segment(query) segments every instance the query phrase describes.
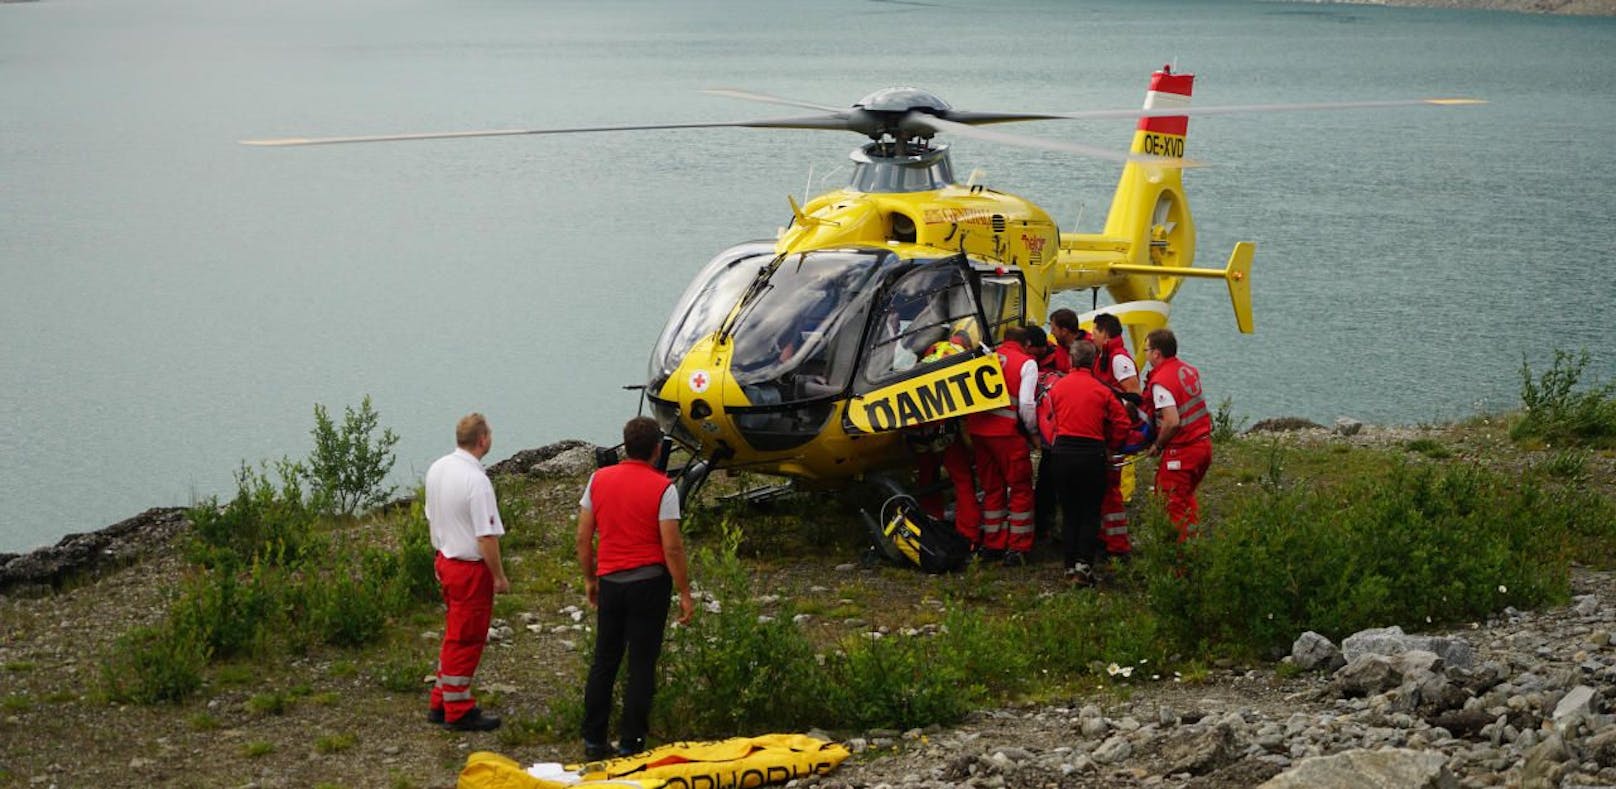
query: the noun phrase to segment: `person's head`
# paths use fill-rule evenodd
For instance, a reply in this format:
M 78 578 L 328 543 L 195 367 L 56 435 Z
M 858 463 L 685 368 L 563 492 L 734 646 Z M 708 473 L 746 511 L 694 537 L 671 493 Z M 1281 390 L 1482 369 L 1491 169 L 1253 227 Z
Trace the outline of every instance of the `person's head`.
M 1071 345 L 1070 352 L 1072 365 L 1074 370 L 1088 369 L 1092 366 L 1097 353 L 1097 348 L 1093 343 L 1087 340 L 1078 340 Z
M 1042 328 L 1038 326 L 1030 325 L 1022 328 L 1023 333 L 1022 346 L 1031 354 L 1036 357 L 1044 356 L 1053 350 L 1048 341 L 1047 336 Z
M 1010 326 L 1004 329 L 1002 340 L 1004 342 L 1014 342 L 1021 344 L 1025 338 L 1025 329 L 1020 326 Z
M 484 415 L 474 412 L 463 417 L 458 421 L 456 429 L 456 445 L 479 458 L 486 454 L 491 446 L 491 430 Z
M 1056 343 L 1064 347 L 1068 347 L 1074 342 L 1082 337 L 1083 333 L 1080 326 L 1077 314 L 1069 308 L 1061 308 L 1052 312 L 1049 317 L 1050 332 Z
M 1098 340 L 1102 342 L 1121 337 L 1123 333 L 1121 322 L 1115 315 L 1108 313 L 1100 313 L 1095 316 L 1093 323 L 1094 330 Z
M 1177 346 L 1176 337 L 1170 329 L 1163 328 L 1152 331 L 1146 337 L 1146 359 L 1154 364 L 1157 359 L 1168 359 L 1175 358 L 1177 353 Z
M 627 458 L 648 462 L 653 461 L 661 446 L 662 434 L 657 422 L 653 418 L 641 416 L 629 420 L 623 428 L 624 450 Z

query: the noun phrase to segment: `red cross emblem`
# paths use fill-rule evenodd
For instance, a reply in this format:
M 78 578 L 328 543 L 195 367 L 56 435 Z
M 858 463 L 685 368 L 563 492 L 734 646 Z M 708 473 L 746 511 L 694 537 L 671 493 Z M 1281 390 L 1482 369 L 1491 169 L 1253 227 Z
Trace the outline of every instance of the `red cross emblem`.
M 693 392 L 698 394 L 703 393 L 708 389 L 711 380 L 708 374 L 703 370 L 697 370 L 690 375 L 689 382 L 689 387 Z

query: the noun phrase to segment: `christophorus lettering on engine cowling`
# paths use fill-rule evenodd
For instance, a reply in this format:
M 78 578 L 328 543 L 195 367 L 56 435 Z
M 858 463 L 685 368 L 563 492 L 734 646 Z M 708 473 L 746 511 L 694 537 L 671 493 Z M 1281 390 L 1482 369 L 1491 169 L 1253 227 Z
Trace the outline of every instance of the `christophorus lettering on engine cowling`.
M 951 366 L 939 371 L 895 384 L 853 400 L 848 407 L 848 417 L 855 427 L 866 432 L 889 431 L 971 413 L 1006 407 L 1009 401 L 1002 373 L 994 356 L 984 356 L 966 364 Z

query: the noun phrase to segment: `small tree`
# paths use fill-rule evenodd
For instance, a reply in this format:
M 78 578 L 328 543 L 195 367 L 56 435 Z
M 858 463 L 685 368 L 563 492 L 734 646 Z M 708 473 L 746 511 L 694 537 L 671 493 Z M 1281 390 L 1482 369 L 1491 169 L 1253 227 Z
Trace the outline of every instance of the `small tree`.
M 316 443 L 307 463 L 307 473 L 318 507 L 327 512 L 350 515 L 359 510 L 383 503 L 394 493 L 395 486 L 382 487 L 396 460 L 393 449 L 399 438 L 391 429 L 383 429 L 379 438 L 375 436 L 379 418 L 367 394 L 358 410 L 345 406 L 345 418 L 339 429 L 323 405 L 316 403 L 314 409 L 316 424 L 311 433 Z

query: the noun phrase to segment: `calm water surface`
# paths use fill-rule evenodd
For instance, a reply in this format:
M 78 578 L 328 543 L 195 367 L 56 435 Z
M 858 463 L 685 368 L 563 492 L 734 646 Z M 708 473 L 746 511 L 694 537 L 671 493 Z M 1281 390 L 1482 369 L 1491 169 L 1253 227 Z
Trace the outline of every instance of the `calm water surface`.
M 50 0 L 0 6 L 0 552 L 29 548 L 157 506 L 230 491 L 240 461 L 307 454 L 314 402 L 340 409 L 368 394 L 402 439 L 397 480 L 408 485 L 450 444 L 454 419 L 477 408 L 495 425 L 495 457 L 569 436 L 609 443 L 637 400 L 618 387 L 642 381 L 647 352 L 683 285 L 712 253 L 736 241 L 769 236 L 789 217 L 785 196 L 839 185 L 854 135 L 736 129 L 273 150 L 237 146 L 243 137 L 742 119 L 787 113 L 696 93 L 701 87 L 736 86 L 840 106 L 888 84 L 918 84 L 968 109 L 1051 111 L 1137 106 L 1150 71 L 1167 61 L 1198 74 L 1198 104 L 1476 95 L 1494 102 L 1484 109 L 1203 118 L 1190 123 L 1190 153 L 1215 165 L 1186 176 L 1203 265 L 1220 265 L 1234 240 L 1255 240 L 1257 335 L 1238 335 L 1221 286 L 1189 282 L 1174 308 L 1184 354 L 1240 414 L 1411 423 L 1515 405 L 1521 356 L 1588 347 L 1596 377 L 1615 375 L 1612 262 L 1616 20 L 1256 2 L 817 2 L 282 2 L 266 5 L 179 0 Z M 1109 164 L 957 140 L 956 168 L 1043 203 L 1069 229 L 1098 230 L 1118 171 Z M 1024 133 L 1126 147 L 1130 122 L 1024 124 Z

